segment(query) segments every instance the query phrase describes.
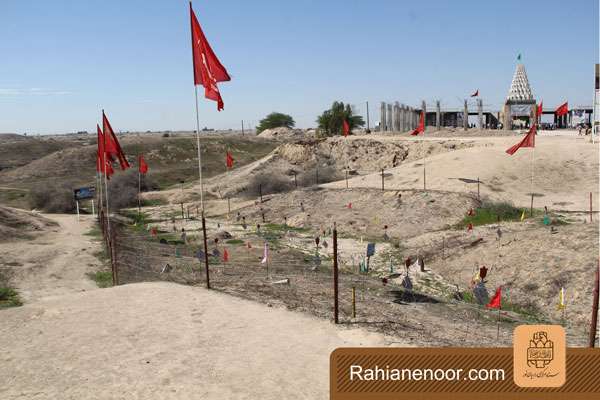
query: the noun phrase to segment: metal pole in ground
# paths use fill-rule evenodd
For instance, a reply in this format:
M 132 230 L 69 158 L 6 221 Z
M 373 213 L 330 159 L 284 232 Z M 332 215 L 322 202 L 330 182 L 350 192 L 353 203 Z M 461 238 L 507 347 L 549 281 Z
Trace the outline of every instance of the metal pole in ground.
M 598 310 L 599 302 L 599 289 L 600 281 L 599 283 L 600 275 L 600 260 L 599 258 L 595 274 L 595 286 L 593 294 L 592 315 L 591 325 L 590 328 L 589 345 L 590 349 L 595 347 L 597 327 Z
M 346 188 L 350 187 L 348 185 L 348 171 L 346 168 L 345 173 Z
M 334 221 L 333 238 L 333 263 L 334 285 L 334 320 L 335 324 L 339 324 L 339 313 L 338 306 L 339 308 L 338 299 L 338 256 L 337 235 L 337 231 L 336 224 Z
M 382 167 L 381 172 L 381 181 L 382 191 L 384 191 L 384 170 Z
M 477 181 L 477 191 L 478 201 L 480 201 L 480 180 L 478 176 Z
M 208 251 L 207 244 L 206 225 L 204 213 L 204 211 L 202 211 L 202 227 L 203 237 L 205 265 L 206 281 L 206 285 L 207 289 L 210 289 L 210 281 L 209 270 Z
M 370 130 L 370 123 L 369 108 L 369 104 L 367 100 L 366 104 L 367 118 L 367 132 L 371 131 Z
M 590 192 L 589 196 L 590 214 L 590 223 L 592 223 L 593 219 L 593 213 L 592 196 L 592 192 Z
M 227 197 L 228 209 L 228 219 L 229 217 L 231 212 L 230 201 L 230 197 Z

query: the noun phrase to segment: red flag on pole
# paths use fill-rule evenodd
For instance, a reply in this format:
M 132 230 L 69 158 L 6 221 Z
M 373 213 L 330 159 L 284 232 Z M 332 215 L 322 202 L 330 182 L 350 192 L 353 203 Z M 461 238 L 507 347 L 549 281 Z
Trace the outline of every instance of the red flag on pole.
M 117 138 L 103 110 L 103 130 L 105 137 L 105 148 L 108 155 L 115 156 L 118 158 L 122 171 L 130 167 L 130 166 Z
M 526 147 L 535 147 L 535 138 L 537 131 L 537 124 L 534 123 L 530 129 L 527 135 L 518 143 L 506 150 L 509 155 L 513 155 L 519 148 Z
M 225 68 L 220 62 L 206 39 L 194 12 L 190 0 L 190 7 L 191 29 L 193 57 L 194 81 L 194 85 L 202 85 L 205 89 L 205 98 L 213 100 L 217 102 L 217 108 L 219 112 L 224 109 L 224 104 L 217 86 L 217 82 L 230 81 L 231 79 Z
M 140 153 L 138 161 L 139 172 L 142 174 L 146 174 L 148 171 L 148 165 L 145 161 L 144 157 Z
M 472 93 L 470 97 L 475 97 L 479 96 L 479 91 L 478 89 L 473 93 Z
M 234 160 L 230 152 L 228 150 L 226 153 L 226 165 L 228 169 L 229 169 L 233 168 L 234 162 Z
M 543 99 L 539 104 L 537 108 L 537 116 L 540 117 L 542 115 L 543 111 Z
M 424 112 L 422 111 L 420 115 L 419 123 L 417 127 L 417 128 L 410 134 L 414 136 L 419 135 L 419 134 L 424 132 Z
M 555 110 L 555 114 L 558 116 L 562 116 L 568 113 L 568 102 L 566 102 L 561 105 Z
M 350 132 L 350 127 L 348 121 L 345 119 L 343 119 L 343 135 L 347 137 Z
M 501 307 L 501 286 L 496 289 L 496 290 L 495 294 L 490 301 L 486 306 L 488 308 L 495 308 L 500 309 Z

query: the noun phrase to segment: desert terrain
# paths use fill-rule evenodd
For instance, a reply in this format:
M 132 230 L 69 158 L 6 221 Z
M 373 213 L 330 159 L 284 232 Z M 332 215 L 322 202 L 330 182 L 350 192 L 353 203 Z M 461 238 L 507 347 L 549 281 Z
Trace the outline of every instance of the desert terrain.
M 308 398 L 317 398 L 327 391 L 328 353 L 338 346 L 510 346 L 515 325 L 533 323 L 558 323 L 566 328 L 569 346 L 585 346 L 589 330 L 593 271 L 598 261 L 598 145 L 573 132 L 541 132 L 537 139 L 533 185 L 534 213 L 530 214 L 532 151 L 524 148 L 511 157 L 504 151 L 523 137 L 517 132 L 443 130 L 415 138 L 405 134 L 361 134 L 323 139 L 311 132 L 243 137 L 237 134 L 217 134 L 202 138 L 206 168 L 204 197 L 212 291 L 205 289 L 205 270 L 197 252 L 203 249 L 194 137 L 189 134 L 124 134 L 121 139 L 135 166 L 135 154 L 145 154 L 154 184 L 143 192 L 140 213 L 135 205 L 112 211 L 119 285 L 112 287 L 110 261 L 89 202 L 82 202 L 80 220 L 73 214 L 50 214 L 31 209 L 31 194 L 37 187 L 63 180 L 73 187 L 96 184 L 94 166 L 95 137 L 90 135 L 50 138 L 3 138 L 10 146 L 11 159 L 0 171 L 0 259 L 3 285 L 14 289 L 16 307 L 2 308 L 0 376 L 10 398 L 84 398 L 92 392 L 103 398 L 117 397 L 125 387 L 139 397 L 184 398 L 227 398 L 242 392 L 249 398 L 281 398 L 300 391 Z M 337 230 L 340 274 L 340 325 L 332 324 L 333 227 Z M 499 285 L 504 289 L 501 313 L 487 309 L 474 293 L 474 275 L 485 265 L 489 273 L 479 287 L 488 299 Z M 556 309 L 560 288 L 566 289 L 566 310 Z M 225 168 L 224 151 L 234 154 L 234 169 Z M 39 141 L 33 155 L 24 150 L 31 140 Z M 367 243 L 375 244 L 375 253 L 366 259 Z M 265 244 L 269 250 L 268 265 L 262 263 Z M 352 310 L 352 290 L 356 292 L 356 316 Z M 426 168 L 426 184 L 423 188 L 423 162 Z M 414 263 L 422 257 L 425 268 Z

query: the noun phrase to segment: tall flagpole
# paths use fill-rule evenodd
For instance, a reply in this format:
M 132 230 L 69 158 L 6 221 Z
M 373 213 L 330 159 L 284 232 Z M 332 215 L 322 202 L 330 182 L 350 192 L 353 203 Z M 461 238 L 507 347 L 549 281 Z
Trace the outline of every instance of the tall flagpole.
M 197 84 L 194 85 L 195 91 L 195 99 L 196 121 L 196 132 L 198 159 L 198 169 L 199 175 L 200 191 L 201 209 L 204 214 L 203 191 L 202 171 L 201 160 L 201 151 L 199 135 L 199 118 L 198 101 Z
M 534 175 L 535 155 L 535 146 L 533 147 L 532 156 L 531 177 L 531 188 L 530 186 L 531 194 L 531 201 L 530 212 L 530 216 L 533 217 L 533 210 L 534 194 L 533 190 L 534 184 Z M 534 139 L 535 141 L 535 136 Z
M 141 158 L 139 154 L 138 156 L 138 199 L 137 197 L 138 203 L 138 216 L 142 215 L 141 214 L 141 201 L 140 197 L 141 189 L 141 177 L 140 164 Z
M 104 148 L 103 155 L 103 160 L 104 164 L 103 166 L 105 173 L 104 172 L 105 194 L 105 203 L 107 223 L 107 232 L 110 241 L 110 221 L 109 200 L 108 180 L 107 178 L 108 174 L 106 161 L 106 134 L 107 133 L 103 132 L 103 139 L 104 143 L 103 150 Z M 104 122 L 104 110 L 102 110 L 103 120 Z

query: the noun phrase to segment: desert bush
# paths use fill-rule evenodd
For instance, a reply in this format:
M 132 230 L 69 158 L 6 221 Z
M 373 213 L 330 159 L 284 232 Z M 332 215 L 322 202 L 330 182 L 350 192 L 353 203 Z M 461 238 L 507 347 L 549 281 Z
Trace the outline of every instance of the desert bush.
M 30 207 L 52 213 L 68 213 L 73 212 L 76 208 L 76 204 L 73 191 L 73 186 L 66 184 L 55 186 L 39 186 L 31 190 L 30 195 Z
M 273 174 L 263 174 L 255 174 L 249 179 L 247 189 L 245 194 L 250 197 L 259 197 L 261 190 L 263 195 L 281 193 L 293 190 L 294 184 L 289 177 L 282 174 L 273 173 Z
M 138 186 L 138 171 L 131 169 L 124 172 L 117 172 L 109 181 L 109 205 L 111 209 L 118 209 L 137 206 Z M 156 190 L 159 188 L 148 173 L 142 177 L 141 186 L 141 191 Z
M 338 135 L 342 133 L 344 120 L 347 122 L 351 131 L 356 128 L 364 126 L 364 121 L 361 115 L 355 115 L 350 105 L 342 102 L 335 101 L 332 105 L 330 109 L 324 111 L 317 119 L 319 132 L 327 136 Z
M 317 168 L 318 170 L 318 184 L 332 182 L 343 178 L 334 167 L 330 166 L 320 166 L 318 167 L 314 166 L 305 170 L 305 171 L 298 175 L 298 187 L 309 187 L 317 184 Z

